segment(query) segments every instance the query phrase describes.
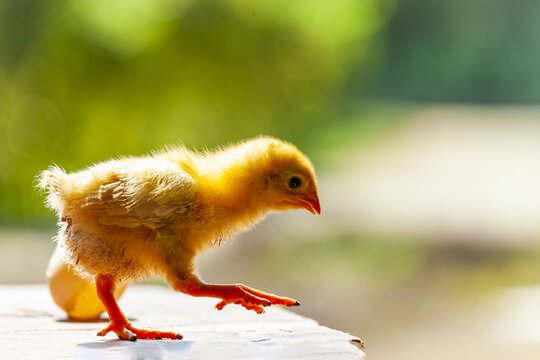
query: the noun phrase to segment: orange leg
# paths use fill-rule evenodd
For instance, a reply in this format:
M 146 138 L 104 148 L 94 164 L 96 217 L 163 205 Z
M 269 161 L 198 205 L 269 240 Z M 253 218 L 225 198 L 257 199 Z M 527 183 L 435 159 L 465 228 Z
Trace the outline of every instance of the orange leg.
M 97 333 L 98 336 L 105 336 L 108 332 L 113 331 L 120 339 L 125 340 L 135 341 L 138 339 L 160 339 L 164 338 L 169 339 L 182 339 L 182 335 L 171 332 L 154 331 L 134 328 L 121 311 L 113 295 L 115 280 L 113 277 L 98 275 L 96 278 L 96 284 L 98 296 L 104 305 L 109 317 L 110 321 L 109 325 Z
M 287 306 L 294 306 L 301 305 L 295 300 L 277 296 L 252 289 L 242 284 L 226 285 L 205 284 L 197 280 L 191 280 L 179 287 L 179 290 L 193 296 L 213 297 L 223 299 L 215 306 L 217 310 L 221 310 L 227 305 L 232 303 L 240 305 L 249 310 L 252 310 L 259 314 L 264 312 L 264 307 L 276 304 Z

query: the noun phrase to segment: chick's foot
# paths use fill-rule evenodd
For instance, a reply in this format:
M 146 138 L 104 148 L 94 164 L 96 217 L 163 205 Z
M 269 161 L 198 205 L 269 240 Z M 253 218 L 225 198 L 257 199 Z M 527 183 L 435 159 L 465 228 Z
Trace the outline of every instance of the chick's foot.
M 171 332 L 167 332 L 139 329 L 132 326 L 120 309 L 117 303 L 113 292 L 115 284 L 115 278 L 111 276 L 98 275 L 96 278 L 96 285 L 98 296 L 104 305 L 109 317 L 110 321 L 109 325 L 97 333 L 98 336 L 104 336 L 109 332 L 113 332 L 122 340 L 136 341 L 138 339 L 182 339 L 181 335 Z
M 300 304 L 298 301 L 290 298 L 277 296 L 272 294 L 266 293 L 259 290 L 253 289 L 245 285 L 241 285 L 244 290 L 249 293 L 256 296 L 270 301 L 274 305 L 281 305 L 289 307 L 294 306 L 299 306 Z
M 264 313 L 264 306 L 269 306 L 273 304 L 288 306 L 295 306 L 299 305 L 298 301 L 291 299 L 262 292 L 241 284 L 231 285 L 232 289 L 227 289 L 228 291 L 223 291 L 223 300 L 215 306 L 216 309 L 221 310 L 227 305 L 232 303 L 240 305 L 248 310 L 252 310 L 259 314 Z
M 295 306 L 300 304 L 296 300 L 277 296 L 259 291 L 248 287 L 242 284 L 234 284 L 226 285 L 208 284 L 196 279 L 187 280 L 182 279 L 179 281 L 172 281 L 173 287 L 177 290 L 193 296 L 201 297 L 214 297 L 222 300 L 214 307 L 221 311 L 227 304 L 235 304 L 240 305 L 248 310 L 252 310 L 259 314 L 264 313 L 264 308 L 273 304 L 277 304 L 287 306 Z
M 215 296 L 223 300 L 214 306 L 218 310 L 222 310 L 227 305 L 232 303 L 242 306 L 248 310 L 252 310 L 259 314 L 264 313 L 263 307 L 272 305 L 270 301 L 259 297 L 250 293 L 243 289 L 243 285 L 237 284 L 239 285 L 211 285 L 215 289 L 217 293 Z
M 117 335 L 119 339 L 124 340 L 135 341 L 138 339 L 165 339 L 180 340 L 183 338 L 182 335 L 172 332 L 168 332 L 151 330 L 139 329 L 134 327 L 129 323 L 119 323 L 111 322 L 108 326 L 97 333 L 98 336 L 105 336 L 108 332 L 113 331 Z

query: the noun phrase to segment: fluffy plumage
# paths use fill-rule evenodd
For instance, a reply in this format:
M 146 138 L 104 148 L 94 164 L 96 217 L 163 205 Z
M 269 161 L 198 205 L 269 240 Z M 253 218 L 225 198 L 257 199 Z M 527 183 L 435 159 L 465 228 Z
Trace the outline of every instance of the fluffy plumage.
M 291 144 L 269 137 L 261 137 L 212 152 L 195 152 L 182 147 L 171 148 L 143 157 L 127 157 L 97 164 L 81 171 L 68 174 L 55 165 L 41 174 L 40 187 L 48 192 L 47 205 L 56 211 L 61 221 L 57 237 L 58 245 L 63 247 L 69 262 L 81 276 L 92 279 L 109 279 L 112 287 L 118 279 L 131 280 L 154 274 L 164 276 L 175 289 L 197 296 L 215 296 L 231 303 L 220 293 L 202 291 L 204 284 L 194 275 L 194 259 L 197 253 L 209 246 L 215 245 L 261 220 L 268 211 L 276 211 L 301 207 L 318 214 L 320 210 L 313 167 L 309 159 Z M 247 300 L 241 305 L 259 312 L 260 304 L 251 304 Z

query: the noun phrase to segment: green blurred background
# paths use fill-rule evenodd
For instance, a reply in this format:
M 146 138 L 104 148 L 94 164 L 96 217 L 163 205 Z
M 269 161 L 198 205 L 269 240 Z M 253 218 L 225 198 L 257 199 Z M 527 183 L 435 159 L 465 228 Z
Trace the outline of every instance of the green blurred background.
M 114 156 L 145 153 L 168 144 L 185 144 L 191 147 L 212 147 L 265 133 L 293 142 L 312 158 L 318 171 L 323 215 L 318 219 L 294 212 L 272 216 L 252 232 L 202 257 L 200 267 L 205 280 L 240 282 L 302 299 L 300 312 L 330 326 L 356 334 L 367 342 L 370 359 L 444 359 L 489 357 L 535 359 L 540 355 L 540 327 L 540 317 L 523 316 L 514 326 L 504 319 L 520 319 L 514 309 L 529 315 L 528 308 L 517 305 L 540 297 L 531 295 L 540 279 L 540 224 L 540 164 L 540 40 L 540 2 L 500 0 L 340 0 L 334 1 L 74 0 L 66 1 L 2 0 L 0 10 L 0 283 L 45 282 L 44 269 L 53 248 L 54 215 L 43 206 L 43 196 L 34 188 L 36 175 L 53 162 L 71 171 Z M 506 295 L 518 285 L 531 290 L 520 297 Z M 504 331 L 526 334 L 511 341 Z

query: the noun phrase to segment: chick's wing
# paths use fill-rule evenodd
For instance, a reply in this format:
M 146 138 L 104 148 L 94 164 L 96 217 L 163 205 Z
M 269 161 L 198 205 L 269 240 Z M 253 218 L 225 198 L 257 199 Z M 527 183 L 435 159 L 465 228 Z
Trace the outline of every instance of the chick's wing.
M 153 165 L 147 166 L 139 166 L 125 170 L 115 171 L 97 189 L 90 192 L 82 199 L 80 207 L 86 214 L 97 217 L 99 222 L 104 225 L 115 225 L 128 228 L 143 226 L 151 228 L 159 228 L 180 217 L 190 208 L 194 200 L 196 187 L 195 182 L 191 176 L 179 168 L 171 168 Z

